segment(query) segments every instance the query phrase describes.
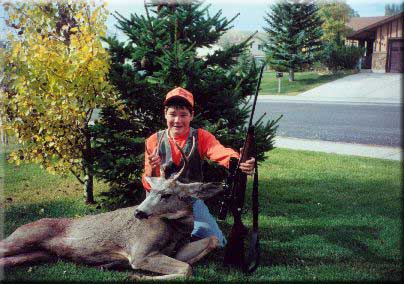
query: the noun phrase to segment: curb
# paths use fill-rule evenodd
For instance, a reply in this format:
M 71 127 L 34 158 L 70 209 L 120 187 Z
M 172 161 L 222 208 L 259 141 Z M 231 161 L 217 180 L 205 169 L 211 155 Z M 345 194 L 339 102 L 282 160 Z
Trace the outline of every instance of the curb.
M 402 101 L 398 100 L 386 99 L 381 99 L 377 100 L 376 98 L 365 100 L 358 98 L 327 98 L 319 96 L 317 97 L 305 97 L 297 95 L 297 96 L 273 95 L 259 95 L 256 101 L 263 102 L 271 102 L 294 103 L 304 103 L 327 104 L 338 104 L 361 105 L 380 105 L 397 106 L 401 106 Z

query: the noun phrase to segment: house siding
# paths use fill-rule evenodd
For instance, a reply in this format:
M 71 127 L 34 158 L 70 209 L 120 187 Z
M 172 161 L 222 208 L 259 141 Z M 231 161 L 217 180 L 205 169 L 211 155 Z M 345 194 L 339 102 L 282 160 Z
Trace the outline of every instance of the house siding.
M 383 25 L 377 28 L 376 32 L 376 36 L 374 48 L 374 52 L 386 52 L 387 50 L 388 39 L 391 38 L 399 38 L 403 37 L 403 26 L 402 19 L 398 19 L 391 22 L 383 24 Z
M 403 17 L 395 20 L 388 22 L 376 28 L 375 32 L 376 34 L 373 51 L 372 58 L 372 70 L 376 72 L 385 72 L 387 64 L 388 56 L 387 52 L 389 39 L 399 38 L 403 38 Z
M 398 19 L 397 22 L 397 32 L 396 37 L 404 37 L 403 30 L 403 19 Z

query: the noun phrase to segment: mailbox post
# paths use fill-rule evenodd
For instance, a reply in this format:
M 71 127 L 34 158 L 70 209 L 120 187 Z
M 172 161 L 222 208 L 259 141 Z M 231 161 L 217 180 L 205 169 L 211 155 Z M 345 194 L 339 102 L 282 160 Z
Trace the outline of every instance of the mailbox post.
M 283 73 L 281 72 L 276 72 L 276 78 L 278 78 L 278 93 L 282 92 L 281 91 L 281 80 L 283 76 Z

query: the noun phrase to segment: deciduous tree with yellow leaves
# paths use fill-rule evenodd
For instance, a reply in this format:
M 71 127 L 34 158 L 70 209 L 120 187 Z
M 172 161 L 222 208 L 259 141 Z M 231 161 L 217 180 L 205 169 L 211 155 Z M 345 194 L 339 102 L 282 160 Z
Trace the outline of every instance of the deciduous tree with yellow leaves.
M 335 41 L 340 42 L 346 39 L 347 36 L 352 32 L 351 28 L 346 25 L 352 17 L 359 17 L 359 14 L 348 5 L 345 0 L 317 0 L 317 4 L 319 8 L 319 14 L 323 22 L 322 26 L 323 32 L 322 40 L 327 42 L 331 42 Z
M 108 81 L 110 59 L 109 55 L 102 45 L 100 37 L 105 36 L 106 30 L 105 22 L 108 14 L 104 4 L 87 3 L 83 1 L 39 1 L 3 3 L 3 7 L 7 12 L 6 24 L 11 28 L 8 37 L 9 46 L 1 56 L 5 66 L 2 91 L 6 130 L 15 135 L 20 146 L 18 150 L 11 153 L 8 159 L 18 165 L 23 161 L 39 163 L 51 173 L 73 173 L 84 186 L 86 203 L 94 203 L 91 137 L 89 129 L 89 125 L 94 109 L 116 104 L 116 96 L 112 86 Z

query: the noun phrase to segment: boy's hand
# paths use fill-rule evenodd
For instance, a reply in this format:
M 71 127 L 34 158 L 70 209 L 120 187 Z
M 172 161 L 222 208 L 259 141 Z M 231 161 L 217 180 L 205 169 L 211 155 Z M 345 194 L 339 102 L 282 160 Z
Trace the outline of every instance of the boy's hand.
M 242 164 L 241 162 L 239 167 L 241 171 L 248 175 L 252 175 L 254 173 L 255 165 L 255 158 L 251 157 L 253 158 L 251 158 L 243 163 Z
M 153 154 L 149 155 L 148 157 L 148 161 L 151 166 L 153 169 L 160 165 L 161 161 L 161 159 L 158 155 L 157 149 L 156 149 Z
M 255 165 L 255 158 L 253 157 L 243 163 L 240 163 L 239 169 L 243 172 L 248 175 L 252 175 L 254 173 Z M 243 152 L 243 148 L 240 148 L 240 157 L 241 157 Z

